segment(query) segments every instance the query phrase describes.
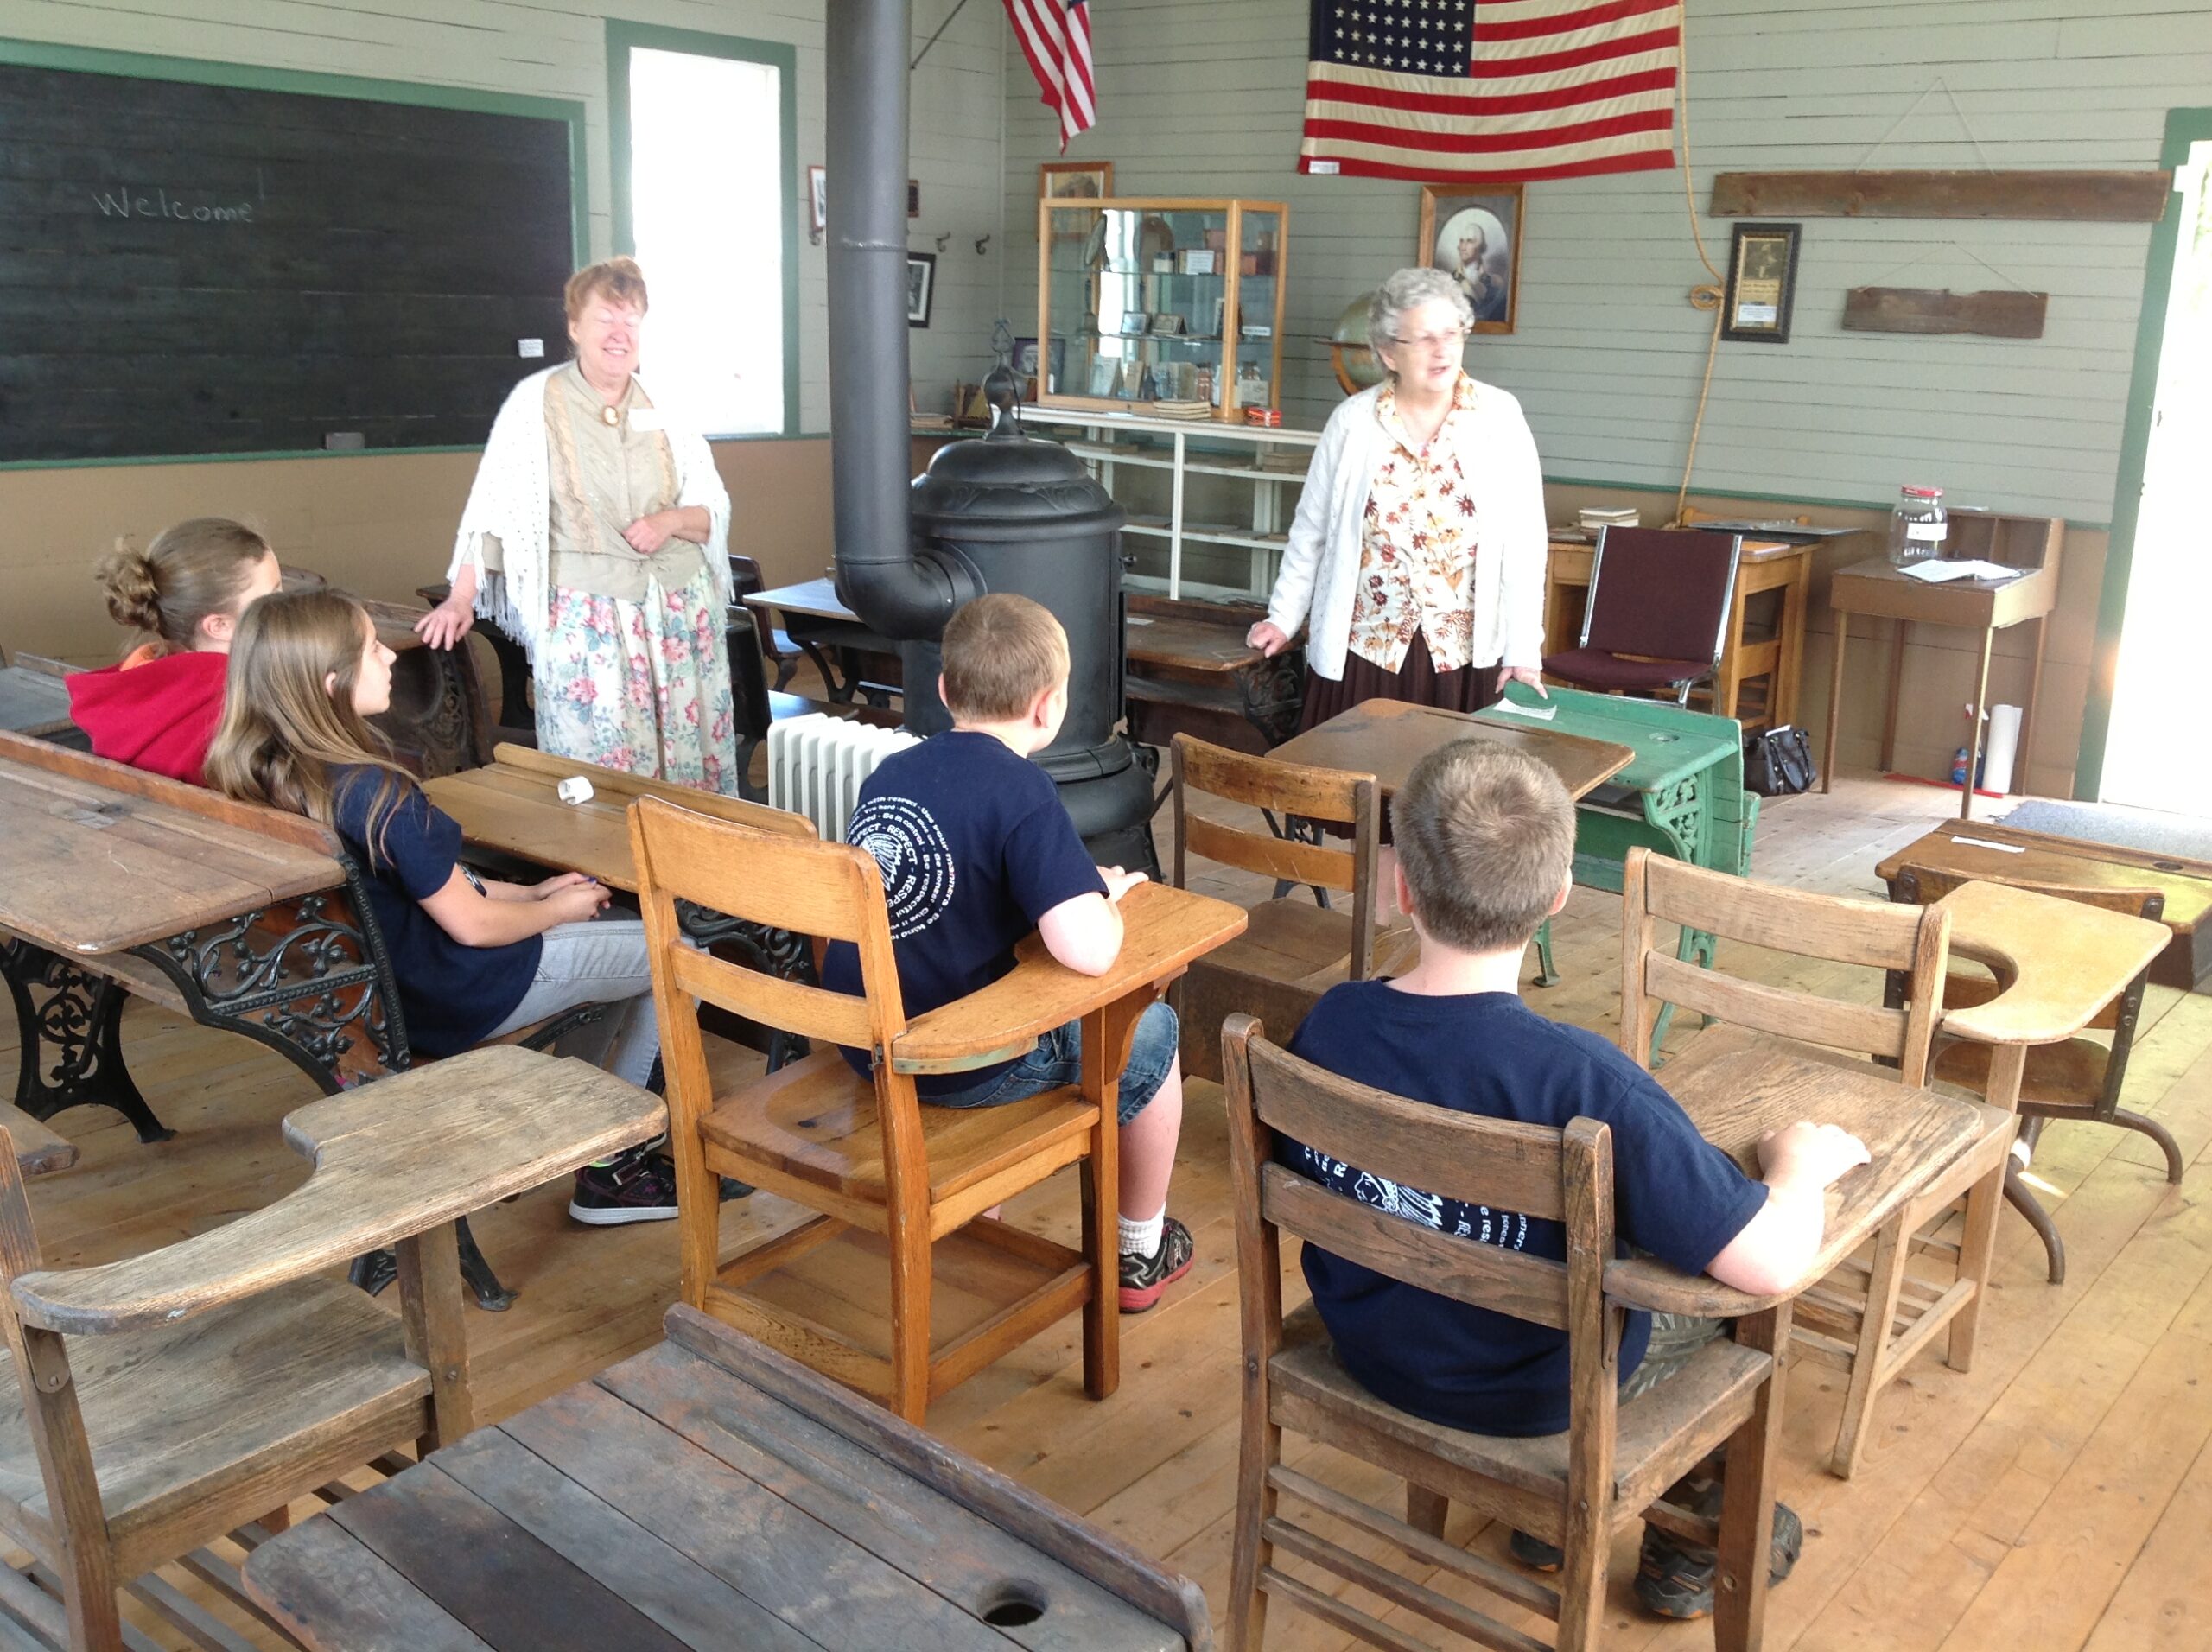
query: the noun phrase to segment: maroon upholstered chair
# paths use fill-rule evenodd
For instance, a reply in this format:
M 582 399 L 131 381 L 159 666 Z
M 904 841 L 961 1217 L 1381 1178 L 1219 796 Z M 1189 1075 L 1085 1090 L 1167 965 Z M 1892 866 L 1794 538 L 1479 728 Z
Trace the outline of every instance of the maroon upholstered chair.
M 1736 575 L 1741 536 L 1719 532 L 1606 527 L 1598 537 L 1579 646 L 1543 658 L 1544 671 L 1577 686 L 1602 692 L 1651 692 L 1671 689 L 1684 705 L 1693 683 L 1714 674 L 1723 652 Z

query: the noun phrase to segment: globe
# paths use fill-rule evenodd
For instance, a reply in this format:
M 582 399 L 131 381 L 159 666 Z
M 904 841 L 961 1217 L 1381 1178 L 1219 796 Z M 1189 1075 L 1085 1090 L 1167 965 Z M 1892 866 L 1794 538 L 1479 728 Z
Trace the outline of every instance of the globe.
M 1339 383 L 1348 396 L 1381 383 L 1385 372 L 1368 342 L 1368 316 L 1373 293 L 1363 293 L 1344 308 L 1334 326 L 1329 341 L 1330 360 Z

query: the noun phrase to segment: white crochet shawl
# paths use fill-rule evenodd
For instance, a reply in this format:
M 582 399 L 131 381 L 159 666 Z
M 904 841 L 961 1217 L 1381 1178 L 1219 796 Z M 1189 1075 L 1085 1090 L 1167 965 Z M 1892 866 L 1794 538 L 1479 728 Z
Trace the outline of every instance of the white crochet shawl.
M 547 382 L 562 365 L 524 378 L 509 395 L 494 422 L 461 518 L 447 578 L 454 579 L 464 564 L 475 566 L 479 581 L 474 612 L 519 642 L 531 663 L 550 622 L 550 484 L 545 409 Z M 732 600 L 726 546 L 731 505 L 703 436 L 667 429 L 678 483 L 677 507 L 700 506 L 709 512 L 710 531 L 702 550 L 722 606 Z M 501 540 L 504 573 L 486 574 L 480 557 L 481 536 L 489 533 Z

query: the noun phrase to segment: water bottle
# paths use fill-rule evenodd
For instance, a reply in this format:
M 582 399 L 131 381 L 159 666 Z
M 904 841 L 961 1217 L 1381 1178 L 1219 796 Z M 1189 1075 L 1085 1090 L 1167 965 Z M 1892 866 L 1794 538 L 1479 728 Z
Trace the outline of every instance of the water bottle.
M 1892 515 L 1888 543 L 1888 559 L 1892 565 L 1900 568 L 1942 556 L 1947 536 L 1947 516 L 1942 503 L 1942 487 L 1903 486 Z

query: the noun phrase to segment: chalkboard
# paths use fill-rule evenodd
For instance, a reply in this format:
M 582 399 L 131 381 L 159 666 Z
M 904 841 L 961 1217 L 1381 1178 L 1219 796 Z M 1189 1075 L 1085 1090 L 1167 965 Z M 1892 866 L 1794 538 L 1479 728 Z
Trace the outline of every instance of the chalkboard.
M 540 362 L 518 359 L 518 340 L 542 339 L 550 360 L 566 352 L 560 293 L 575 255 L 570 124 L 557 118 L 0 63 L 0 462 L 480 444 L 504 395 Z

